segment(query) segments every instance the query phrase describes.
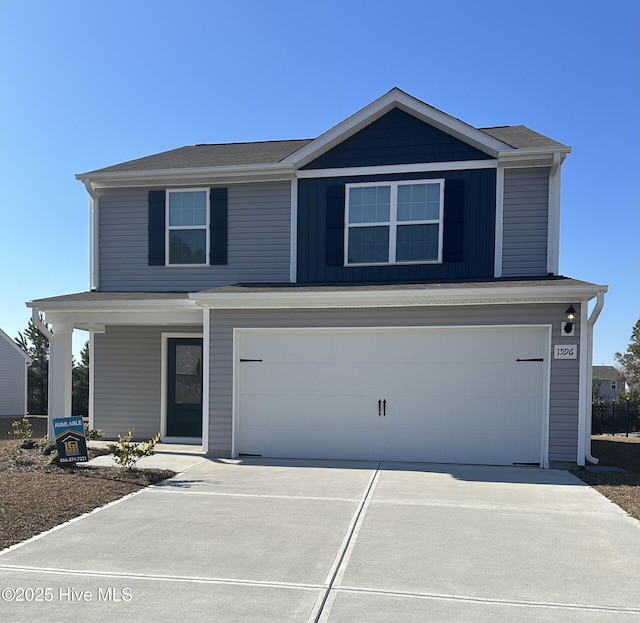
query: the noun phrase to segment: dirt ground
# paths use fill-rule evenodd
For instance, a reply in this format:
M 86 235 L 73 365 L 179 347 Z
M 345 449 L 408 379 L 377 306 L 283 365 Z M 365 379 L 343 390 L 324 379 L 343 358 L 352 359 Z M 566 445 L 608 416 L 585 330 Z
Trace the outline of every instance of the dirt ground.
M 612 501 L 617 504 L 635 518 L 640 520 L 640 437 L 636 436 L 631 437 L 606 435 L 600 435 L 592 437 L 592 455 L 596 458 L 600 459 L 599 466 L 612 466 L 624 469 L 627 473 L 612 473 L 593 471 L 575 471 L 574 473 Z

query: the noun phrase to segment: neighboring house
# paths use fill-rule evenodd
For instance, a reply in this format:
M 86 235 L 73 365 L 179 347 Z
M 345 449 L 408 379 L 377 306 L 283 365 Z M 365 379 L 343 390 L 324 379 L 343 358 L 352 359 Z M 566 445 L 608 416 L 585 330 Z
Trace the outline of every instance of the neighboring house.
M 0 417 L 10 417 L 23 418 L 27 413 L 27 369 L 33 360 L 0 328 Z
M 608 288 L 559 275 L 560 167 L 571 148 L 519 125 L 477 129 L 395 88 L 316 139 L 189 146 L 78 175 L 91 197 L 91 291 L 29 302 L 35 314 L 43 311 L 55 334 L 51 347 L 51 415 L 71 414 L 71 337 L 74 327 L 91 331 L 91 424 L 112 437 L 132 427 L 138 440 L 160 433 L 164 441 L 200 444 L 207 454 L 226 457 L 261 456 L 535 465 L 584 464 L 590 457 L 591 369 L 592 329 Z M 589 318 L 587 304 L 596 296 L 598 304 Z M 575 320 L 568 326 L 567 309 L 575 310 Z
M 598 380 L 599 388 L 597 399 L 606 403 L 610 403 L 618 399 L 620 395 L 625 393 L 626 389 L 626 383 L 620 372 L 614 366 L 593 366 L 593 378 Z

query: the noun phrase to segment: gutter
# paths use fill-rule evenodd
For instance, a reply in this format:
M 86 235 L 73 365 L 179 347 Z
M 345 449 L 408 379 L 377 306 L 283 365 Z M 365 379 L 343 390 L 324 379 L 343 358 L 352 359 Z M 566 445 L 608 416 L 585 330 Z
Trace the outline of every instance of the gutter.
M 39 311 L 37 307 L 32 307 L 32 322 L 44 337 L 51 343 L 53 340 L 53 334 L 46 326 L 41 320 L 39 315 Z
M 596 304 L 588 320 L 588 340 L 589 346 L 588 350 L 587 371 L 587 380 L 592 379 L 593 357 L 593 332 L 594 326 L 604 306 L 604 291 L 597 291 L 597 297 Z M 585 458 L 590 462 L 597 465 L 599 463 L 599 459 L 592 456 L 591 451 L 592 415 L 592 405 L 591 396 L 589 395 L 586 402 L 585 425 Z M 591 390 L 591 382 L 585 382 L 585 391 L 589 394 Z

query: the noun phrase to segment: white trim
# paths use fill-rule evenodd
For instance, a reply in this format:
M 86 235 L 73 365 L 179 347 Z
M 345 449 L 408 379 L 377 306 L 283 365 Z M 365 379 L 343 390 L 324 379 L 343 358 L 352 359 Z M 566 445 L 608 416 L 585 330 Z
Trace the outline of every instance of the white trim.
M 551 324 L 546 324 L 547 329 L 546 346 L 545 367 L 543 385 L 543 408 L 542 447 L 541 468 L 548 469 L 549 465 L 550 439 L 550 409 L 551 387 L 551 374 L 552 352 L 553 330 Z
M 168 365 L 168 340 L 174 338 L 198 338 L 203 339 L 203 333 L 193 332 L 161 332 L 161 415 L 161 424 L 160 428 L 161 442 L 166 443 L 202 443 L 204 438 L 204 429 L 202 438 L 194 438 L 168 437 L 166 433 L 167 417 L 167 399 L 168 387 L 167 383 Z M 204 387 L 205 381 L 203 364 L 203 404 L 202 407 L 204 412 Z M 203 362 L 204 364 L 204 339 L 203 341 Z
M 252 181 L 277 181 L 290 180 L 294 173 L 295 167 L 289 163 L 269 163 L 265 164 L 234 165 L 207 167 L 192 167 L 150 170 L 144 171 L 128 171 L 88 173 L 76 174 L 76 179 L 90 185 L 94 190 L 103 188 L 120 187 L 141 187 L 158 184 L 165 185 L 168 178 L 176 181 L 174 185 L 189 184 L 212 183 L 240 183 Z
M 209 448 L 209 426 L 210 404 L 210 309 L 203 307 L 203 376 L 202 417 L 203 421 L 202 434 L 202 440 L 201 438 L 203 452 L 206 454 Z
M 434 172 L 466 170 L 491 169 L 498 167 L 498 161 L 491 159 L 485 160 L 460 161 L 446 162 L 418 163 L 407 164 L 353 167 L 300 170 L 296 171 L 296 177 L 300 179 L 334 177 L 411 173 Z
M 90 195 L 90 288 L 93 292 L 99 288 L 99 199 L 95 196 Z
M 387 93 L 349 117 L 284 159 L 281 163 L 291 163 L 301 167 L 318 157 L 396 107 L 465 142 L 493 156 L 505 150 L 514 149 L 505 143 L 411 96 L 397 88 L 393 88 Z
M 594 464 L 598 464 L 599 460 L 592 455 L 591 448 L 592 416 L 592 389 L 593 365 L 593 335 L 594 327 L 604 306 L 605 299 L 603 290 L 597 293 L 597 300 L 595 305 L 588 320 L 588 356 L 586 372 L 586 377 L 588 381 L 587 385 L 584 389 L 585 397 L 585 411 L 584 415 L 580 413 L 579 416 L 584 418 L 585 426 L 584 439 L 585 437 L 585 459 Z
M 370 290 L 341 288 L 321 290 L 306 289 L 272 292 L 267 291 L 195 293 L 189 295 L 200 304 L 215 309 L 312 309 L 431 306 L 545 303 L 564 303 L 568 300 L 592 299 L 599 291 L 607 291 L 607 286 L 591 284 L 582 285 L 550 286 L 522 286 L 518 287 L 500 286 L 485 288 L 406 288 L 382 290 L 373 286 Z
M 88 410 L 89 428 L 94 430 L 95 426 L 94 420 L 95 412 L 95 362 L 95 357 L 94 353 L 95 343 L 95 331 L 91 330 L 89 333 L 89 383 Z
M 238 433 L 238 421 L 239 415 L 238 411 L 239 397 L 239 356 L 238 358 L 239 341 L 241 338 L 239 331 L 243 330 L 233 326 L 232 333 L 232 421 L 231 450 L 231 457 L 237 457 L 236 444 Z
M 209 266 L 210 250 L 210 188 L 199 187 L 197 188 L 167 188 L 165 192 L 165 266 L 173 268 L 185 268 L 204 267 Z M 201 263 L 184 264 L 170 263 L 170 232 L 190 230 L 198 231 L 205 230 L 205 262 Z M 170 201 L 170 195 L 173 193 L 190 193 L 204 193 L 206 202 L 205 215 L 205 224 L 185 226 L 170 225 L 170 213 L 169 209 Z
M 560 207 L 561 185 L 560 154 L 555 152 L 554 157 L 554 163 L 550 170 L 549 177 L 548 208 L 547 258 L 547 272 L 555 275 L 559 274 Z
M 498 166 L 496 174 L 496 198 L 495 221 L 495 240 L 494 263 L 494 277 L 498 278 L 502 277 L 503 269 L 503 242 L 504 220 L 504 167 Z
M 254 333 L 266 333 L 341 332 L 389 331 L 396 330 L 409 331 L 478 330 L 521 329 L 544 329 L 544 362 L 545 366 L 543 374 L 542 391 L 542 410 L 540 414 L 541 429 L 539 463 L 541 468 L 549 469 L 550 412 L 551 362 L 553 357 L 552 350 L 552 325 L 546 323 L 540 324 L 531 324 L 444 325 L 378 326 L 361 326 L 355 327 L 341 326 L 274 327 L 253 327 L 233 328 L 233 335 L 232 426 L 231 458 L 238 458 L 237 449 L 239 410 L 239 352 L 242 346 L 241 341 L 243 335 Z
M 443 246 L 444 191 L 445 179 L 439 178 L 437 179 L 426 179 L 370 182 L 345 184 L 345 193 L 344 246 L 343 251 L 344 267 L 376 266 L 431 264 L 442 264 Z M 397 217 L 398 191 L 400 186 L 418 185 L 421 184 L 439 184 L 439 210 L 438 219 L 431 219 L 415 221 L 399 221 Z M 397 260 L 397 231 L 399 226 L 426 225 L 438 225 L 438 258 L 433 260 Z M 390 212 L 388 221 L 357 223 L 349 222 L 350 207 L 349 202 L 351 190 L 355 188 L 372 187 L 386 187 L 390 187 Z M 379 227 L 389 227 L 388 262 L 348 263 L 349 254 L 348 250 L 350 230 L 358 228 Z
M 578 466 L 584 466 L 586 454 L 586 433 L 587 425 L 586 421 L 587 405 L 587 396 L 591 394 L 592 380 L 588 378 L 589 356 L 589 345 L 588 310 L 587 301 L 581 301 L 580 318 L 580 322 L 579 329 L 580 333 L 579 342 L 579 392 L 578 415 L 578 435 L 577 454 L 576 461 Z
M 298 219 L 298 183 L 297 179 L 291 179 L 290 204 L 291 209 L 290 226 L 290 283 L 297 283 L 297 241 Z

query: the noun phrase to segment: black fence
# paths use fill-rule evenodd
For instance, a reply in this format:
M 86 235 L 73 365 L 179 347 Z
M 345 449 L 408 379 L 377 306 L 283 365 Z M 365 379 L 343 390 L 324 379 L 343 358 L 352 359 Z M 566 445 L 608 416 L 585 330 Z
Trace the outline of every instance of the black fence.
M 592 406 L 592 433 L 595 434 L 640 433 L 640 402 L 633 402 L 621 401 L 617 403 L 594 403 Z

